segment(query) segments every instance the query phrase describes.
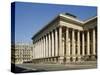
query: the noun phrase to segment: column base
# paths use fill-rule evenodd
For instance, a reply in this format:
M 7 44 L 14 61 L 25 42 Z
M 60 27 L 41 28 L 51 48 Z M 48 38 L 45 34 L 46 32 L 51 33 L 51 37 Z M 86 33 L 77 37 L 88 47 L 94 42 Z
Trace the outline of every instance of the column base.
M 51 64 L 53 62 L 53 58 L 51 56 L 50 61 Z
M 44 63 L 44 58 L 43 61 Z
M 45 64 L 45 60 L 44 58 L 44 62 Z
M 47 64 L 48 62 L 48 57 L 46 60 Z
M 49 60 L 49 63 L 51 63 L 51 57 Z
M 55 57 L 54 59 L 54 63 L 56 63 L 57 62 Z
M 92 55 L 91 58 L 91 60 L 95 61 L 96 59 L 96 55 Z
M 58 61 L 59 61 L 60 64 L 63 64 L 64 62 L 64 57 L 59 57 Z
M 70 58 L 71 57 L 66 57 L 66 63 L 69 63 L 71 61 Z
M 72 61 L 75 62 L 76 62 L 76 57 L 72 57 Z
M 78 62 L 81 62 L 81 56 L 78 57 Z
M 46 63 L 48 63 L 48 57 L 46 60 Z
M 48 58 L 48 63 L 50 63 L 50 58 Z

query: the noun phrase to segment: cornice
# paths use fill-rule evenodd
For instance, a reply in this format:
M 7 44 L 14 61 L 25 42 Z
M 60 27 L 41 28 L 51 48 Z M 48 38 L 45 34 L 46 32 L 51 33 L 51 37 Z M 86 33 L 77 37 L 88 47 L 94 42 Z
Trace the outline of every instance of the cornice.
M 53 19 L 48 23 L 45 25 L 44 26 L 43 28 L 42 28 L 37 32 L 35 34 L 32 38 L 33 39 L 34 38 L 41 32 L 51 24 L 56 20 L 62 18 L 74 23 L 79 24 L 77 25 L 83 26 L 87 23 L 91 21 L 92 21 L 98 17 L 96 16 L 84 21 L 79 20 L 76 18 L 71 17 L 64 14 L 60 14 L 56 16 L 55 15 L 54 19 Z

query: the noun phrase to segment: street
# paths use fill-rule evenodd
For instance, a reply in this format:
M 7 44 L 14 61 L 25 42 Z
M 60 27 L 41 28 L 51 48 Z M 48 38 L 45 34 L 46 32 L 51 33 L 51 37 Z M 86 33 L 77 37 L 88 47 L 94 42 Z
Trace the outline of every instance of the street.
M 74 63 L 68 64 L 41 64 L 43 63 L 39 64 L 28 63 L 22 64 L 16 64 L 16 66 L 22 68 L 27 69 L 25 70 L 24 71 L 24 72 L 30 70 L 34 71 L 32 72 L 43 71 L 51 71 L 64 70 L 72 70 L 83 69 L 87 69 L 96 68 L 97 67 L 96 62 L 88 62 L 86 63 L 79 63 L 75 64 L 77 63 L 73 64 Z

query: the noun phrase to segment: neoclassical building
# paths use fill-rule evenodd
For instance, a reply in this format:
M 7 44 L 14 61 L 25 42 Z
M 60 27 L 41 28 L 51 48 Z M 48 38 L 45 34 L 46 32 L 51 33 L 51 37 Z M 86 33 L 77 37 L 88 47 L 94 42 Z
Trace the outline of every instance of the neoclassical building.
M 33 63 L 67 63 L 74 62 L 91 61 L 96 61 L 97 57 L 97 16 L 91 18 L 87 20 L 83 21 L 78 20 L 77 17 L 69 13 L 64 13 L 66 14 L 60 14 L 57 16 L 49 23 L 40 30 L 32 37 L 33 43 Z
M 32 61 L 32 57 L 33 53 L 32 55 L 33 51 L 33 45 L 32 44 L 20 43 L 14 43 L 16 44 L 12 44 L 11 51 L 11 62 L 15 64 L 17 64 L 28 63 Z

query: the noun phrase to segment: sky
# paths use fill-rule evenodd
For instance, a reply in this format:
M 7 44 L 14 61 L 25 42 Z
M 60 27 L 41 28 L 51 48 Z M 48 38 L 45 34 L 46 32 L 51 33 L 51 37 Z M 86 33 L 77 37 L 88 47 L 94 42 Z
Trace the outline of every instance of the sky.
M 97 16 L 97 7 L 89 6 L 83 6 L 69 5 L 65 5 L 45 4 L 35 3 L 19 2 L 14 3 L 16 4 L 15 7 L 15 42 L 23 42 L 27 43 L 28 42 L 32 42 L 32 39 L 31 39 L 35 33 L 41 29 L 43 27 L 49 22 L 56 16 L 61 13 L 70 13 L 78 17 L 76 18 L 80 20 L 85 20 L 90 18 L 94 16 Z

